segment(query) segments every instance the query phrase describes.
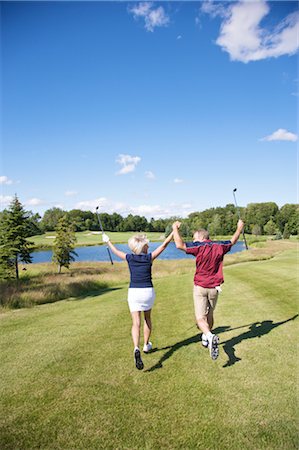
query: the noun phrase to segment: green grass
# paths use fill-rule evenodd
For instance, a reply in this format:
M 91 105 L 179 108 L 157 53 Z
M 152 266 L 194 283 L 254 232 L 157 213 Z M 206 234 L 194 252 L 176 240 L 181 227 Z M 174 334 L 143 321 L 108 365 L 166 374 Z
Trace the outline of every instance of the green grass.
M 125 265 L 103 265 L 104 269 L 99 278 L 115 289 L 93 292 L 89 295 L 31 308 L 5 312 L 0 317 L 1 374 L 0 393 L 0 449 L 200 449 L 204 450 L 241 449 L 296 449 L 298 444 L 297 383 L 297 362 L 294 337 L 298 335 L 297 305 L 296 300 L 298 281 L 296 277 L 297 253 L 294 245 L 273 243 L 274 248 L 253 250 L 256 259 L 266 252 L 270 259 L 250 261 L 250 253 L 246 262 L 233 255 L 225 269 L 225 284 L 217 306 L 215 326 L 221 340 L 220 355 L 217 361 L 213 362 L 198 341 L 198 332 L 194 324 L 192 298 L 193 267 L 190 261 L 158 261 L 154 263 L 153 272 L 157 297 L 153 312 L 154 329 L 152 339 L 155 351 L 144 357 L 145 371 L 136 371 L 133 363 L 130 330 L 131 323 L 126 301 L 127 281 Z
M 100 232 L 83 231 L 75 233 L 77 241 L 75 246 L 89 246 L 102 244 L 102 238 Z M 55 232 L 48 232 L 41 235 L 34 236 L 29 238 L 30 241 L 34 243 L 36 247 L 41 248 L 50 248 L 53 244 Z M 129 238 L 135 234 L 137 234 L 133 232 L 107 232 L 110 238 L 113 243 L 127 243 Z M 150 233 L 145 233 L 151 241 L 159 241 L 164 239 L 164 233 L 156 232 L 148 232 Z
M 76 246 L 89 246 L 98 245 L 102 244 L 102 238 L 100 232 L 83 231 L 75 233 L 77 241 L 76 242 Z M 39 235 L 33 236 L 27 239 L 34 243 L 37 248 L 42 249 L 50 248 L 52 247 L 55 235 L 55 231 Z M 110 238 L 113 243 L 127 243 L 129 238 L 135 234 L 135 232 L 107 232 Z M 163 241 L 165 237 L 163 232 L 149 232 L 144 234 L 146 234 L 150 241 Z M 264 236 L 257 236 L 245 235 L 249 245 L 256 242 L 265 242 L 271 238 Z M 227 240 L 231 238 L 231 236 L 218 235 L 220 236 L 212 236 L 211 239 L 216 240 Z M 192 235 L 188 238 L 192 241 Z M 242 235 L 239 240 L 243 240 Z

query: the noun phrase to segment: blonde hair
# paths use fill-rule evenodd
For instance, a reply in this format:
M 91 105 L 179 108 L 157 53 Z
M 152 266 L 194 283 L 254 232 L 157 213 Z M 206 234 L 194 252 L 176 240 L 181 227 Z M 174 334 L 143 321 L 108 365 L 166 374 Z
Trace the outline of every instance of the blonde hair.
M 145 234 L 140 234 L 132 237 L 128 240 L 128 245 L 132 252 L 138 255 L 138 254 L 142 253 L 142 251 L 145 245 L 149 243 L 149 241 L 146 236 Z

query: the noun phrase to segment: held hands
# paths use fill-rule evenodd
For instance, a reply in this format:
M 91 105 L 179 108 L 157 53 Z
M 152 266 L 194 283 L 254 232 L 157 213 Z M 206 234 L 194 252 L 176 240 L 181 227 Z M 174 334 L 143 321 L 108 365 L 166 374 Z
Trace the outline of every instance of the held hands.
M 102 239 L 104 243 L 108 243 L 110 240 L 109 236 L 107 234 L 103 233 L 102 235 Z
M 172 226 L 173 230 L 178 229 L 180 228 L 181 224 L 181 222 L 177 221 L 175 222 L 174 222 Z

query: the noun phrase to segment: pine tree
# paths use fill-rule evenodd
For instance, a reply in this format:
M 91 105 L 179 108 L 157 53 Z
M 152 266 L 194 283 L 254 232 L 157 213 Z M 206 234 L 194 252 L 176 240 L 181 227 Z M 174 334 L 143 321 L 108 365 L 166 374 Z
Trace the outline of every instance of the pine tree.
M 71 225 L 66 215 L 58 221 L 57 226 L 55 230 L 56 234 L 56 237 L 53 244 L 53 254 L 52 261 L 58 264 L 58 273 L 61 273 L 61 269 L 64 265 L 64 267 L 69 268 L 70 263 L 75 260 L 74 255 L 78 256 L 74 250 L 74 246 L 76 239 L 74 229 L 72 223 Z
M 32 259 L 30 254 L 33 250 L 33 243 L 28 241 L 27 238 L 29 235 L 30 222 L 28 213 L 24 209 L 16 195 L 6 211 L 5 209 L 1 215 L 0 226 L 0 278 L 12 278 L 14 273 L 17 280 L 19 277 L 19 262 L 31 263 Z

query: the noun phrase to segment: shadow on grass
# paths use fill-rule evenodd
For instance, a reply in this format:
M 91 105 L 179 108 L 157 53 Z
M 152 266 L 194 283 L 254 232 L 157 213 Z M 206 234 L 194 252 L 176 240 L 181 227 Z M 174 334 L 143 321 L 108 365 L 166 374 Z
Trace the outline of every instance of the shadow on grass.
M 111 288 L 105 288 L 94 290 L 96 291 L 86 293 L 83 295 L 68 299 L 66 300 L 71 301 L 79 301 L 84 300 L 91 297 L 94 297 L 105 294 L 109 292 L 118 290 L 123 289 L 120 287 L 115 287 Z
M 16 309 L 38 305 L 53 303 L 64 300 L 68 300 L 73 301 L 98 296 L 114 290 L 121 289 L 120 287 L 109 287 L 109 283 L 90 279 L 77 279 L 68 278 L 64 283 L 62 278 L 56 279 L 50 278 L 45 278 L 44 282 L 40 279 L 35 280 L 33 284 L 30 280 L 14 280 L 7 283 L 3 290 L 3 295 L 0 299 L 0 305 L 7 308 Z
M 298 317 L 298 313 L 292 317 L 284 321 L 274 323 L 270 320 L 244 325 L 239 327 L 231 328 L 231 326 L 220 326 L 213 330 L 214 333 L 218 335 L 228 331 L 232 331 L 244 328 L 249 327 L 249 330 L 223 343 L 223 348 L 229 359 L 223 367 L 229 367 L 242 359 L 235 356 L 235 349 L 234 347 L 242 341 L 246 339 L 258 338 L 270 332 L 275 328 L 288 322 L 294 320 Z M 197 333 L 196 335 L 178 342 L 173 345 L 161 348 L 154 348 L 151 353 L 154 353 L 160 351 L 167 350 L 166 352 L 155 365 L 144 371 L 147 372 L 151 372 L 155 370 L 163 368 L 163 363 L 169 359 L 173 354 L 181 348 L 197 343 L 201 342 L 201 333 Z
M 164 350 L 168 350 L 160 359 L 155 365 L 144 371 L 147 372 L 151 372 L 157 369 L 159 369 L 163 367 L 163 362 L 164 362 L 172 356 L 174 352 L 175 352 L 181 348 L 200 341 L 200 336 L 201 335 L 197 334 L 187 339 L 181 341 L 171 346 L 165 347 L 160 349 L 156 348 L 154 348 L 151 352 L 151 353 L 155 353 L 155 352 Z
M 267 320 L 260 322 L 255 322 L 249 326 L 249 330 L 222 343 L 223 348 L 229 359 L 224 365 L 223 368 L 229 367 L 242 360 L 235 354 L 236 351 L 234 347 L 243 341 L 249 339 L 258 338 L 269 333 L 277 327 L 287 323 L 294 320 L 298 317 L 298 313 L 292 317 L 283 321 L 278 322 L 274 322 L 271 320 Z

